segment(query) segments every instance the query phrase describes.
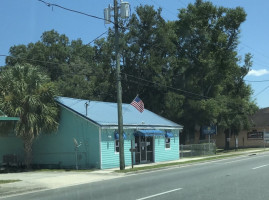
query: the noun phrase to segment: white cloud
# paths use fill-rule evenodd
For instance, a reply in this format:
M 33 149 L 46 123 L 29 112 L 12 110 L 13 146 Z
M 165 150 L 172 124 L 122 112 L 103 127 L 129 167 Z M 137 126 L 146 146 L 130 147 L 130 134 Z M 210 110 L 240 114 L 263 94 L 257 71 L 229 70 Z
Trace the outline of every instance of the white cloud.
M 269 74 L 269 71 L 267 69 L 253 70 L 253 69 L 249 71 L 247 75 L 250 76 L 260 76 L 264 75 Z

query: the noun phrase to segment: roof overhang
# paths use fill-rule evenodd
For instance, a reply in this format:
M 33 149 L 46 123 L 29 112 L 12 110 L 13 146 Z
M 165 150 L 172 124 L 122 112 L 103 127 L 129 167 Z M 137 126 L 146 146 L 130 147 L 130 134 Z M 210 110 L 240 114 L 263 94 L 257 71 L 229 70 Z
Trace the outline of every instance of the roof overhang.
M 18 117 L 10 117 L 0 116 L 0 121 L 17 121 L 21 119 Z
M 123 125 L 123 129 L 146 129 L 150 130 L 155 129 L 172 130 L 176 129 L 181 130 L 184 128 L 181 126 L 170 126 L 154 125 Z M 102 124 L 101 129 L 118 129 L 118 125 L 103 125 Z

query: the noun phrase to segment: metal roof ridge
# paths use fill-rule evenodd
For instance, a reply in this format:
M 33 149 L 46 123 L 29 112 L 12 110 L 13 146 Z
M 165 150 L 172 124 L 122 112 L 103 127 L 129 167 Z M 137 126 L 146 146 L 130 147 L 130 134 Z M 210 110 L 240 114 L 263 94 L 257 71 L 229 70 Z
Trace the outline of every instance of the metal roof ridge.
M 75 100 L 90 101 L 91 102 L 102 103 L 113 104 L 117 104 L 117 102 L 110 102 L 100 101 L 85 99 L 81 99 L 70 97 L 57 96 L 60 98 L 70 99 Z M 126 106 L 130 106 L 132 104 L 128 103 L 122 103 L 122 105 Z M 144 110 L 148 111 L 156 115 L 161 116 L 157 114 L 156 113 L 152 112 L 149 110 L 145 108 Z M 163 117 L 163 118 L 167 120 L 167 119 Z

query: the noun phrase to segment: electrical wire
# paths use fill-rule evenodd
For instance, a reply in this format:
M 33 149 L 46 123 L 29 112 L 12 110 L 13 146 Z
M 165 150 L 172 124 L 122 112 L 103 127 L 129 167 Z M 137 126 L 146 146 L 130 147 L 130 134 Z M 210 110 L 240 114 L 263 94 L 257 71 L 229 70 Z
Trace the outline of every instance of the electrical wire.
M 36 0 L 41 2 L 43 3 L 49 7 L 53 7 L 54 6 L 68 11 L 76 13 L 87 16 L 87 17 L 91 17 L 97 19 L 110 22 L 111 23 L 115 25 L 116 25 L 116 23 L 110 20 L 108 20 L 104 18 L 96 16 L 89 14 L 79 11 L 67 8 L 57 4 L 47 2 L 43 0 Z M 118 25 L 117 23 L 118 27 L 124 30 L 124 29 L 128 29 L 128 27 L 125 27 L 118 23 Z
M 67 8 L 57 4 L 47 2 L 43 0 L 37 0 L 43 3 L 49 7 L 53 7 L 54 6 L 68 11 L 84 15 L 90 17 L 105 21 L 108 21 L 114 24 L 116 24 L 113 21 L 109 20 L 107 20 L 103 18 L 96 16 L 92 15 L 79 11 Z M 251 49 L 256 52 L 268 59 L 268 56 L 267 56 L 251 47 L 250 46 L 245 44 L 241 42 L 241 46 L 242 45 L 250 49 Z M 174 15 L 175 14 L 168 9 L 163 6 L 161 7 L 168 11 L 172 14 Z M 151 0 L 151 1 L 156 4 L 154 5 L 161 6 L 158 4 L 153 0 Z M 181 2 L 181 0 L 178 1 L 183 5 L 186 6 L 185 4 Z M 120 27 L 123 28 L 128 29 L 125 27 Z M 137 0 L 135 1 L 139 2 Z
M 186 93 L 187 94 L 196 96 L 202 98 L 209 99 L 210 97 L 205 96 L 201 95 L 191 92 L 177 88 L 174 88 L 170 86 L 166 86 L 161 84 L 152 82 L 145 79 L 144 79 L 137 77 L 124 73 L 126 75 L 130 77 L 139 79 L 152 84 L 164 87 L 175 90 Z M 42 0 L 37 0 L 43 3 L 49 7 L 54 7 L 52 6 L 58 7 L 65 10 L 72 12 L 73 12 L 84 15 L 90 17 L 102 20 L 106 20 L 103 18 L 101 18 L 96 16 L 81 12 L 82 11 L 77 11 L 72 9 L 66 8 L 57 4 L 47 2 Z M 21 59 L 33 61 L 39 62 L 43 62 L 52 64 L 56 64 L 58 65 L 60 63 L 56 63 L 48 61 L 43 61 L 32 59 L 18 58 L 17 56 L 17 59 Z M 107 33 L 107 31 L 103 33 L 95 39 L 88 44 L 90 44 L 95 41 L 95 40 L 99 38 L 106 33 Z M 156 4 L 156 2 L 152 0 L 151 1 Z M 1 56 L 6 56 L 7 58 L 7 55 L 0 55 Z M 115 24 L 114 22 L 110 21 L 111 23 Z M 169 10 L 165 8 L 163 9 L 165 9 L 169 11 Z M 170 11 L 173 15 L 174 13 L 171 12 L 172 11 Z M 13 56 L 8 56 L 11 57 Z
M 195 93 L 181 89 L 172 87 L 173 86 L 168 86 L 158 83 L 153 82 L 142 78 L 138 77 L 125 73 L 122 72 L 120 73 L 130 77 L 135 78 L 139 80 L 141 80 L 148 83 L 152 84 L 156 86 L 164 87 L 170 89 L 181 92 L 191 95 L 199 97 L 205 99 L 210 99 L 211 97 L 206 96 Z
M 108 30 L 106 31 L 105 32 L 101 34 L 97 37 L 87 44 L 88 45 L 89 45 L 104 35 L 108 33 Z
M 52 64 L 59 65 L 59 63 L 49 61 L 45 61 L 33 59 L 19 57 L 6 55 L 2 54 L 0 54 L 0 57 L 10 57 L 16 59 L 20 59 L 30 61 L 44 63 L 48 64 Z M 90 45 L 90 44 L 98 39 L 107 33 L 109 31 L 105 31 L 105 32 L 101 34 L 94 39 L 92 41 L 85 45 L 85 46 Z M 71 66 L 75 66 L 77 65 L 73 65 Z M 84 46 L 80 47 L 83 48 L 83 47 Z
M 252 50 L 266 58 L 269 59 L 269 57 L 260 52 L 261 51 L 256 50 L 248 45 L 241 42 L 240 44 Z
M 156 89 L 156 85 L 157 87 L 158 85 L 157 83 L 154 83 L 154 85 L 146 84 L 136 81 L 128 79 L 127 82 L 132 83 L 136 85 L 138 85 L 152 88 Z M 187 97 L 192 99 L 194 100 L 198 100 L 205 99 L 200 97 L 194 96 L 196 97 L 195 99 L 193 95 L 186 94 L 182 94 L 182 91 L 180 94 L 186 97 L 187 99 Z M 127 81 L 125 80 L 123 79 L 123 81 Z M 175 92 L 175 90 L 172 91 Z M 176 92 L 178 92 L 177 90 Z M 213 99 L 212 97 L 211 99 Z
M 269 57 L 260 52 L 261 51 L 256 50 L 248 45 L 241 42 L 240 43 L 240 44 L 254 51 L 259 54 L 268 59 Z M 161 5 L 157 3 L 156 2 L 155 0 L 151 0 L 151 2 L 152 2 L 156 5 L 166 10 L 172 14 L 174 15 L 175 14 L 168 9 L 163 6 L 159 6 Z M 182 5 L 187 6 L 187 5 L 182 2 L 180 1 L 182 0 L 178 0 Z M 262 66 L 264 64 L 258 64 Z M 257 63 L 256 61 L 255 63 Z M 266 67 L 268 67 L 267 65 Z
M 47 2 L 43 0 L 37 0 L 43 3 L 49 7 L 54 7 L 54 6 L 68 11 L 76 13 L 90 17 L 101 20 L 106 21 L 108 21 L 114 24 L 115 24 L 113 21 L 107 20 L 101 17 L 96 16 L 89 14 L 79 11 L 67 8 L 57 4 Z
M 153 1 L 153 3 L 161 8 L 162 8 L 168 12 L 173 15 L 177 15 L 176 16 L 178 15 L 176 14 L 170 10 L 164 7 L 157 3 L 155 2 L 157 1 L 151 0 L 152 3 Z
M 244 80 L 247 82 L 269 82 L 269 80 L 260 80 L 256 81 L 252 80 Z
M 156 86 L 160 87 L 164 87 L 168 89 L 175 90 L 173 91 L 178 91 L 186 94 L 198 97 L 203 99 L 207 99 L 211 98 L 206 96 L 200 95 L 196 93 L 191 92 L 177 88 L 171 87 L 173 86 L 168 86 L 158 83 L 157 83 L 138 77 L 125 73 L 120 73 L 125 75 L 141 81 L 141 80 L 147 83 L 148 83 L 147 85 L 143 83 L 142 85 L 145 86 L 150 86 L 149 84 L 152 84 L 155 88 Z M 37 62 L 46 63 L 52 64 L 59 65 L 59 63 L 47 61 L 43 61 L 34 59 L 30 59 L 12 56 L 9 56 L 1 54 L 0 57 L 4 56 L 5 57 L 11 57 L 16 59 L 20 59 L 24 60 Z M 92 74 L 89 75 L 92 76 L 96 76 L 98 75 Z M 77 65 L 73 65 L 69 64 L 69 66 L 75 66 Z M 71 74 L 77 74 L 74 72 L 72 73 L 68 73 Z M 141 83 L 139 82 L 135 82 L 138 83 L 141 85 Z M 93 72 L 95 72 L 92 68 Z
M 266 87 L 255 95 L 252 97 L 254 98 L 261 94 L 262 93 L 267 89 L 269 88 L 269 86 Z

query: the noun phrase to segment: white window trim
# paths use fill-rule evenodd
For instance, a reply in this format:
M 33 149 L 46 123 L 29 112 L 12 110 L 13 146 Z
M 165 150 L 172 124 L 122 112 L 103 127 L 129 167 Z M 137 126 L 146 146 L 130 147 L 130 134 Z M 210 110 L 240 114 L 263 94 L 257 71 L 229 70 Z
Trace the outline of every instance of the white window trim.
M 171 138 L 165 138 L 165 150 L 171 150 Z M 168 148 L 166 148 L 166 143 L 167 145 L 166 140 L 167 139 L 169 139 L 169 143 L 170 147 Z
M 114 150 L 115 154 L 119 154 L 120 153 L 116 151 L 116 141 L 119 141 L 119 139 L 114 139 Z M 119 144 L 119 143 L 118 142 L 118 144 Z M 119 147 L 119 146 L 118 145 L 118 147 Z

